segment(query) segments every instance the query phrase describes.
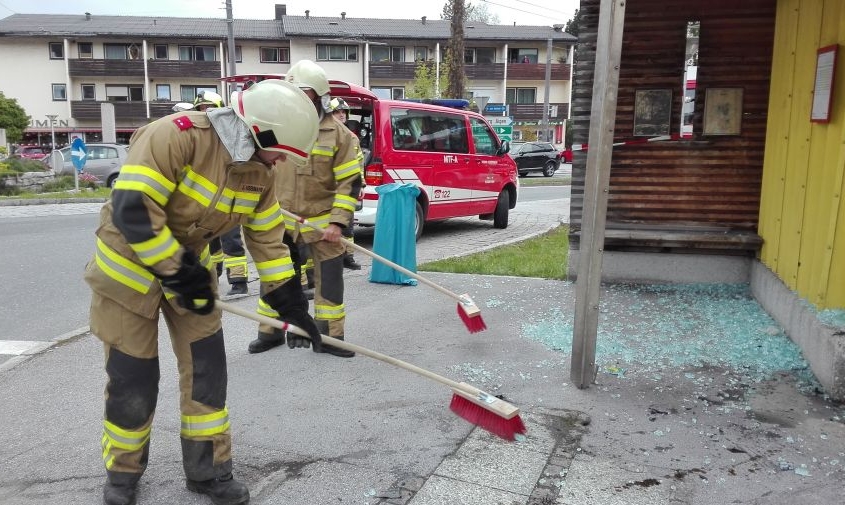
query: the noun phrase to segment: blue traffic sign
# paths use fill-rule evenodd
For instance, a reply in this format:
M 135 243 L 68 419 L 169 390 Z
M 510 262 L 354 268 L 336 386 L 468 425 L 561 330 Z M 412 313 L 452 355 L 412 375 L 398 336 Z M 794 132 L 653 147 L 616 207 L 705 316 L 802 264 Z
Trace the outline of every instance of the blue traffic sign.
M 490 104 L 488 104 L 485 108 L 485 112 L 492 113 L 499 112 L 497 113 L 505 112 L 506 110 L 506 105 Z
M 77 137 L 73 141 L 71 145 L 71 156 L 72 162 L 77 171 L 81 172 L 85 165 L 87 158 L 87 148 L 84 142 L 81 138 Z

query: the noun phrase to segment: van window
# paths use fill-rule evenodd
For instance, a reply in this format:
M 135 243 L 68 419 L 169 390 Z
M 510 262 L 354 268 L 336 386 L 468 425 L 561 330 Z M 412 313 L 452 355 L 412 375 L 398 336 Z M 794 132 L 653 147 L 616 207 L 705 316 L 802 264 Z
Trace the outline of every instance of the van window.
M 473 142 L 476 154 L 485 154 L 492 155 L 496 153 L 498 146 L 495 135 L 485 123 L 477 118 L 470 118 L 473 136 Z
M 463 115 L 395 108 L 391 110 L 391 125 L 394 149 L 408 151 L 429 151 L 468 154 L 468 138 L 465 121 Z

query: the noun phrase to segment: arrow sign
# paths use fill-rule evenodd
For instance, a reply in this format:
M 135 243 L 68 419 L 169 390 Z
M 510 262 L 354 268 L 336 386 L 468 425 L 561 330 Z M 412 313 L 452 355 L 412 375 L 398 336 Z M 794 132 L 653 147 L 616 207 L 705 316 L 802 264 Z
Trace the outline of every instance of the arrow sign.
M 71 145 L 71 156 L 72 162 L 77 171 L 81 172 L 85 165 L 87 158 L 87 148 L 84 142 L 81 138 L 77 137 L 73 141 Z

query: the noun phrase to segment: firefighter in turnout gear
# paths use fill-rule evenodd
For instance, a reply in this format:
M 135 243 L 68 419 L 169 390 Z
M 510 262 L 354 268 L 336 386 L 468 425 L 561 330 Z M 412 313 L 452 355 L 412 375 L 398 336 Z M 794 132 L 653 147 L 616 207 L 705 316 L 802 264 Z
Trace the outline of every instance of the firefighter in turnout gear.
M 230 423 L 226 404 L 227 370 L 220 310 L 214 303 L 218 288 L 209 255 L 208 241 L 241 224 L 261 282 L 263 300 L 289 322 L 306 330 L 320 350 L 320 333 L 309 313 L 289 252 L 283 243 L 283 221 L 275 194 L 276 161 L 288 157 L 306 161 L 317 137 L 318 117 L 309 98 L 295 86 L 278 79 L 263 82 L 246 91 L 233 94 L 232 107 L 174 113 L 141 128 L 131 138 L 131 150 L 110 198 L 101 211 L 94 257 L 86 267 L 85 279 L 92 289 L 90 329 L 104 343 L 106 376 L 102 455 L 107 475 L 103 496 L 105 505 L 135 504 L 137 484 L 147 464 L 159 383 L 158 333 L 160 313 L 166 321 L 179 373 L 182 460 L 188 490 L 207 495 L 215 505 L 249 503 L 249 489 L 232 476 Z
M 276 185 L 279 203 L 282 208 L 306 219 L 321 230 L 302 225 L 286 217 L 285 222 L 286 229 L 285 238 L 290 248 L 300 244 L 307 245 L 314 266 L 315 293 L 314 302 L 314 318 L 321 333 L 343 340 L 345 316 L 343 270 L 344 244 L 339 240 L 343 229 L 352 225 L 353 215 L 361 188 L 360 163 L 357 147 L 357 138 L 329 112 L 329 85 L 324 70 L 311 60 L 302 60 L 291 67 L 285 79 L 295 84 L 308 94 L 321 117 L 317 142 L 307 163 L 278 163 Z M 248 349 L 252 353 L 264 352 L 284 342 L 284 333 L 267 325 L 260 325 L 257 338 L 250 343 Z M 285 315 L 259 300 L 258 313 L 284 319 Z M 340 357 L 352 357 L 355 353 L 323 344 L 324 351 Z M 307 340 L 288 333 L 288 346 L 308 345 Z
M 341 124 L 346 125 L 350 108 L 344 99 L 339 97 L 333 97 L 329 103 L 329 110 Z M 351 270 L 359 270 L 363 267 L 354 259 L 354 248 L 349 244 L 345 244 L 345 252 L 343 262 L 344 267 Z M 342 230 L 342 235 L 354 244 L 354 225 L 351 224 Z M 362 181 L 361 192 L 358 196 L 359 203 L 363 197 L 363 189 L 364 185 L 363 178 L 363 154 L 358 146 L 356 151 L 359 157 L 361 164 L 361 175 Z M 361 207 L 356 203 L 356 210 Z M 357 144 L 357 135 L 355 138 Z

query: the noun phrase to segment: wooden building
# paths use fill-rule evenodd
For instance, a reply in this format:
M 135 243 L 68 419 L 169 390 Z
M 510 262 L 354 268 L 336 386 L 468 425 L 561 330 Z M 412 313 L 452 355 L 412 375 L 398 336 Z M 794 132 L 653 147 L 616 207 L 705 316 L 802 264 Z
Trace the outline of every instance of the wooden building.
M 840 328 L 824 324 L 818 313 L 845 309 L 845 118 L 845 1 L 828 0 L 626 0 L 614 132 L 615 147 L 612 154 L 602 257 L 603 279 L 616 281 L 749 282 L 755 297 L 801 347 L 817 378 L 834 398 L 845 398 L 845 339 Z M 601 0 L 582 0 L 572 104 L 575 143 L 588 143 Z M 570 269 L 577 267 L 584 207 L 587 151 L 575 152 L 573 168 Z M 687 71 L 696 68 L 691 87 Z M 838 51 L 839 65 L 831 64 Z

